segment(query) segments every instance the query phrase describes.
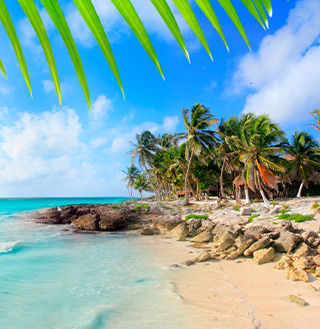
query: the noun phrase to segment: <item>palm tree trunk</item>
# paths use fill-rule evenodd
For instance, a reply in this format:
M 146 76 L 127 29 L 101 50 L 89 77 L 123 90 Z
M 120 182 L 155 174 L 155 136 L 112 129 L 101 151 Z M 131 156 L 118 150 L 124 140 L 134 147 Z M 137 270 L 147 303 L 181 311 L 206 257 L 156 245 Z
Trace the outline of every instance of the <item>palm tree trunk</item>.
M 223 186 L 223 175 L 226 162 L 226 158 L 224 158 L 223 163 L 221 170 L 220 179 L 220 187 L 221 197 L 224 198 L 225 196 Z
M 131 196 L 132 201 L 133 199 L 133 194 L 132 187 L 131 185 L 131 191 L 130 189 Z
M 245 202 L 245 204 L 249 204 L 251 203 L 249 195 L 249 190 L 247 185 L 246 183 L 244 187 L 245 191 L 245 199 L 246 197 Z
M 269 207 L 270 203 L 270 202 L 266 197 L 262 188 L 260 179 L 260 175 L 258 172 L 258 180 L 259 190 L 264 202 L 265 207 Z
M 302 189 L 304 185 L 304 182 L 302 182 L 299 188 L 298 195 L 297 193 L 297 198 L 301 198 Z
M 146 171 L 149 181 L 152 187 L 154 192 L 155 192 L 156 196 L 157 199 L 160 200 L 160 197 L 156 188 L 153 183 L 151 179 L 150 174 L 145 164 L 144 167 Z
M 142 192 L 140 189 L 139 192 L 141 197 L 141 201 L 143 201 Z
M 189 200 L 188 185 L 188 178 L 190 170 L 192 159 L 193 159 L 194 151 L 192 151 L 188 162 L 188 165 L 185 177 L 185 203 L 186 205 L 189 204 Z

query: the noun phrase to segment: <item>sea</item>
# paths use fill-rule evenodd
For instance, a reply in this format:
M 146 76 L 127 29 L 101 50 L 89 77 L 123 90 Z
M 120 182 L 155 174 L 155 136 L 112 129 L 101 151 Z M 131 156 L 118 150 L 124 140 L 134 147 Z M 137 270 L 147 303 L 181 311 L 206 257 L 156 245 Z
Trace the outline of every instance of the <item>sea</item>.
M 115 329 L 161 329 L 190 328 L 183 306 L 179 298 L 174 292 L 169 281 L 167 266 L 156 262 L 153 257 L 152 249 L 138 242 L 141 237 L 122 233 L 82 234 L 74 234 L 71 229 L 66 231 L 64 226 L 39 224 L 31 217 L 35 212 L 46 208 L 71 204 L 100 203 L 115 203 L 123 201 L 127 198 L 38 198 L 14 199 L 0 199 L 0 329 L 98 329 L 102 328 Z

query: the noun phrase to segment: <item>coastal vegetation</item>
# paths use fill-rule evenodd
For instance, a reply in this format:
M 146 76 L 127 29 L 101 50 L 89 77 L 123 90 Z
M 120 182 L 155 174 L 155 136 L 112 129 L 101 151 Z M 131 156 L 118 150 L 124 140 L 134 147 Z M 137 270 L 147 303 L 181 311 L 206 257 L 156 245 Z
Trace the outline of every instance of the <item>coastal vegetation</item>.
M 266 207 L 273 201 L 274 197 L 289 196 L 294 192 L 299 199 L 304 187 L 308 188 L 309 184 L 319 185 L 320 177 L 320 153 L 319 144 L 307 131 L 295 132 L 290 141 L 283 130 L 266 115 L 256 115 L 252 113 L 243 114 L 239 117 L 235 116 L 218 121 L 206 106 L 197 103 L 190 109 L 182 109 L 182 117 L 185 128 L 184 132 L 173 134 L 166 133 L 157 137 L 148 130 L 136 135 L 136 142 L 130 142 L 134 148 L 127 153 L 131 155 L 132 166 L 127 169 L 125 179 L 130 192 L 133 188 L 139 190 L 140 194 L 144 191 L 152 192 L 158 200 L 166 200 L 184 198 L 185 205 L 189 203 L 189 197 L 191 193 L 196 200 L 207 199 L 210 193 L 219 196 L 223 199 L 227 195 L 234 195 L 239 204 L 243 187 L 245 194 L 245 203 L 250 204 L 252 198 L 262 198 Z M 136 168 L 135 163 L 139 165 L 140 169 Z
M 17 0 L 31 24 L 39 40 L 42 49 L 46 57 L 60 104 L 61 104 L 61 91 L 59 79 L 54 57 L 46 28 L 40 15 L 41 10 L 45 11 L 50 17 L 61 37 L 68 51 L 89 107 L 90 109 L 90 94 L 83 66 L 67 20 L 58 0 L 40 0 L 43 8 L 39 8 L 34 0 Z M 74 4 L 99 45 L 117 81 L 124 96 L 124 92 L 120 76 L 112 49 L 100 18 L 91 0 L 73 0 Z M 110 0 L 131 29 L 164 79 L 164 75 L 155 50 L 146 30 L 131 1 L 127 0 Z M 250 49 L 249 41 L 234 4 L 241 1 L 230 0 L 219 1 L 201 0 L 195 0 L 196 4 L 220 36 L 229 51 L 229 48 L 222 27 L 211 2 L 217 2 L 227 14 Z M 31 96 L 32 92 L 30 79 L 25 57 L 12 20 L 10 12 L 6 5 L 5 0 L 0 0 L 0 20 L 9 38 Z M 177 21 L 170 7 L 165 0 L 149 0 L 156 10 L 181 48 L 190 63 L 188 51 Z M 195 8 L 191 7 L 189 0 L 173 0 L 174 5 L 196 36 L 212 60 L 210 48 L 205 35 L 195 14 Z M 264 29 L 268 28 L 268 16 L 272 16 L 272 7 L 271 0 L 263 0 L 245 1 L 241 0 L 245 8 Z M 6 76 L 5 66 L 0 59 L 0 71 Z

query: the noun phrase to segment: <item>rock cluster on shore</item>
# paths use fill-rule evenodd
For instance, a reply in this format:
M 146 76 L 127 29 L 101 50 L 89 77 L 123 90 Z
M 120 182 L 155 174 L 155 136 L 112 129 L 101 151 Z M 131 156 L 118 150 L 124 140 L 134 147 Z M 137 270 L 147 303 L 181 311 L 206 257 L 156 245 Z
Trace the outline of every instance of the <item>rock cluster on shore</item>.
M 185 265 L 191 265 L 197 262 L 203 262 L 212 259 L 220 259 L 233 260 L 239 257 L 250 257 L 259 265 L 271 262 L 275 263 L 275 269 L 286 270 L 286 278 L 295 281 L 309 281 L 311 273 L 316 277 L 320 276 L 320 240 L 319 223 L 314 221 L 313 229 L 302 228 L 286 220 L 276 222 L 264 220 L 250 222 L 248 218 L 249 212 L 242 211 L 235 217 L 231 211 L 227 220 L 191 218 L 185 221 L 185 215 L 196 210 L 192 208 L 184 208 L 178 205 L 161 205 L 153 203 L 146 209 L 137 207 L 130 202 L 125 205 L 72 205 L 59 208 L 52 208 L 43 213 L 37 214 L 36 219 L 42 223 L 57 224 L 72 224 L 75 232 L 87 232 L 127 230 L 139 230 L 140 234 L 145 235 L 160 234 L 174 238 L 179 241 L 189 241 L 192 247 L 205 250 L 194 258 L 186 261 Z M 273 210 L 271 216 L 276 215 L 277 211 Z

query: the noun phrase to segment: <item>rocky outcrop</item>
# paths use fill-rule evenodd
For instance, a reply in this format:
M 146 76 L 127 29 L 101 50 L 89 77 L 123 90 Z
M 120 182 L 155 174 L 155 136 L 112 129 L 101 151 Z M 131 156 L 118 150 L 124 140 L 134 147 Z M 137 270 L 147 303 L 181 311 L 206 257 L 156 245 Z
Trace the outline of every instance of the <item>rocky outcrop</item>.
M 287 275 L 286 273 L 286 278 L 293 281 L 300 281 L 309 282 L 309 280 L 307 272 L 304 270 L 303 269 L 294 267 L 294 268 L 288 270 Z
M 212 239 L 213 235 L 211 232 L 212 231 L 205 231 L 201 233 L 190 240 L 192 242 L 199 243 L 203 243 L 208 242 Z
M 283 231 L 285 232 L 281 232 L 280 236 L 276 241 L 273 246 L 276 251 L 279 252 L 288 252 L 295 248 L 300 241 L 301 241 L 301 237 L 293 233 L 288 231 Z
M 99 228 L 99 219 L 100 219 L 98 214 L 94 214 L 90 213 L 78 217 L 78 218 L 73 221 L 74 226 L 76 230 L 82 230 L 97 231 Z
M 275 250 L 271 247 L 267 249 L 262 249 L 258 250 L 253 253 L 253 260 L 259 265 L 271 262 L 274 259 L 275 255 Z
M 251 245 L 246 251 L 245 249 L 244 255 L 247 256 L 251 255 L 252 254 L 257 250 L 265 248 L 270 245 L 271 241 L 269 237 L 263 237 L 256 242 Z

